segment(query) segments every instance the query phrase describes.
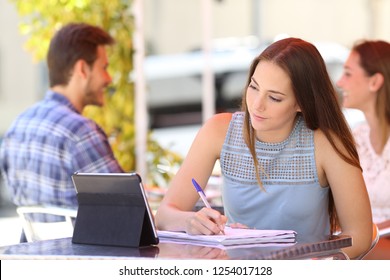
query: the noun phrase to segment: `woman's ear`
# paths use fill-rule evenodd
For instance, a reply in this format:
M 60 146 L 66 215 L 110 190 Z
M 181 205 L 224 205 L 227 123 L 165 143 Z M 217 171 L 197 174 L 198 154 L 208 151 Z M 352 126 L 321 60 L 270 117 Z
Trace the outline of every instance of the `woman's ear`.
M 369 90 L 373 92 L 377 92 L 383 86 L 384 82 L 384 76 L 380 73 L 376 73 L 370 77 L 369 86 Z

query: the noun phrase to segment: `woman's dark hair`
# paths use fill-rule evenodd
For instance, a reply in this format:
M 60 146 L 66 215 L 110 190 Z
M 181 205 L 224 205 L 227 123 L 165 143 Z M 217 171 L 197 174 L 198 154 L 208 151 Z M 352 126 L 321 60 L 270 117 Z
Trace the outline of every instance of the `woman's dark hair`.
M 97 57 L 97 47 L 101 45 L 110 45 L 114 43 L 114 39 L 106 32 L 97 26 L 93 26 L 83 23 L 71 23 L 61 28 L 52 39 L 49 48 L 47 56 L 47 61 L 49 72 L 49 81 L 51 87 L 58 85 L 66 85 L 68 82 L 71 75 L 71 70 L 76 62 L 81 59 L 85 61 L 91 68 Z
M 257 66 L 260 61 L 268 61 L 282 68 L 290 77 L 293 90 L 297 103 L 302 111 L 297 114 L 301 114 L 308 128 L 312 130 L 320 129 L 325 135 L 339 155 L 347 162 L 361 169 L 353 137 L 339 105 L 335 89 L 330 79 L 323 59 L 316 47 L 310 43 L 297 38 L 288 38 L 275 42 L 266 48 L 259 56 L 254 59 L 250 68 L 246 88 L 248 87 Z M 250 123 L 250 119 L 246 101 L 246 92 L 245 90 L 242 101 L 242 109 L 245 113 L 244 136 L 253 158 L 258 182 L 262 186 L 259 172 L 262 168 L 257 160 L 255 148 L 255 134 Z M 329 208 L 331 232 L 335 232 L 338 227 L 338 219 L 331 192 L 329 198 Z M 339 148 L 340 143 L 344 149 Z

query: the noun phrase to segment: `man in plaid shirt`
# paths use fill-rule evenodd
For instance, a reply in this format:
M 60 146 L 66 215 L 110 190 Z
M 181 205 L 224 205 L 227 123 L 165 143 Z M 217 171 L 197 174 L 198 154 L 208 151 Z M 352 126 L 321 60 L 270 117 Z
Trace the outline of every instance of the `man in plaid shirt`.
M 114 39 L 106 32 L 100 28 L 86 24 L 69 24 L 60 29 L 52 39 L 47 56 L 47 60 L 49 72 L 50 88 L 47 92 L 44 99 L 22 113 L 14 122 L 6 133 L 2 142 L 0 153 L 0 165 L 3 176 L 12 196 L 13 201 L 17 206 L 32 205 L 41 205 L 77 208 L 76 193 L 70 176 L 76 171 L 83 172 L 110 173 L 123 171 L 114 156 L 106 135 L 96 123 L 81 114 L 86 105 L 104 106 L 104 91 L 111 81 L 111 77 L 107 71 L 108 61 L 105 47 L 114 43 Z M 44 220 L 53 220 L 53 217 L 46 216 Z

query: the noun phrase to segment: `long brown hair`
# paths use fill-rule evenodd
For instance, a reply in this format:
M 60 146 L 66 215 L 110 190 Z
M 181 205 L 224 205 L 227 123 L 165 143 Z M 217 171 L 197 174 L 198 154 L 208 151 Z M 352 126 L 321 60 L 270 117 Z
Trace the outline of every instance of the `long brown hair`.
M 352 52 L 356 52 L 360 58 L 360 65 L 364 70 L 368 76 L 372 76 L 377 73 L 383 74 L 384 81 L 383 86 L 378 90 L 375 110 L 380 123 L 382 136 L 381 143 L 381 150 L 383 150 L 388 138 L 390 127 L 389 129 L 390 123 L 390 44 L 384 41 L 376 41 L 364 40 L 356 43 L 352 49 Z
M 249 86 L 253 74 L 257 66 L 260 61 L 269 61 L 281 67 L 290 77 L 293 90 L 297 102 L 301 110 L 300 114 L 302 115 L 307 127 L 312 130 L 320 129 L 325 135 L 338 154 L 347 162 L 355 166 L 360 168 L 359 158 L 357 153 L 352 135 L 339 105 L 335 89 L 330 79 L 323 59 L 315 46 L 308 42 L 297 38 L 288 38 L 275 42 L 266 48 L 259 56 L 254 59 L 250 68 L 246 88 Z M 242 101 L 242 109 L 245 113 L 244 136 L 253 158 L 258 182 L 262 187 L 259 171 L 262 167 L 260 166 L 256 155 L 255 146 L 255 134 L 250 123 L 250 119 L 246 101 L 246 92 L 245 90 Z M 329 201 L 329 209 L 331 233 L 335 232 L 338 227 L 338 220 L 332 194 L 330 192 Z M 336 144 L 335 139 L 338 139 L 341 144 L 345 149 L 344 153 Z

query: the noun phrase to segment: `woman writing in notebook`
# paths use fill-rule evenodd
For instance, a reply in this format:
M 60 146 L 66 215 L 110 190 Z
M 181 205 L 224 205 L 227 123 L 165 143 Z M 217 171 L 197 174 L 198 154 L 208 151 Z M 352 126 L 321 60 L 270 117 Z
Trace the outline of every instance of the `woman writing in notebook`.
M 297 38 L 288 38 L 273 43 L 255 58 L 250 69 L 247 83 L 242 102 L 242 112 L 217 114 L 205 123 L 198 133 L 183 164 L 173 180 L 156 214 L 157 227 L 162 230 L 185 231 L 190 234 L 218 234 L 225 224 L 240 223 L 251 228 L 266 229 L 292 229 L 302 236 L 322 236 L 338 230 L 353 237 L 353 246 L 344 250 L 352 259 L 368 249 L 371 243 L 372 229 L 371 209 L 352 136 L 338 104 L 337 97 L 320 54 L 312 44 Z M 225 216 L 210 208 L 204 208 L 197 212 L 191 211 L 199 197 L 192 184 L 194 177 L 203 188 L 207 183 L 215 163 L 219 158 L 224 181 L 222 192 Z

